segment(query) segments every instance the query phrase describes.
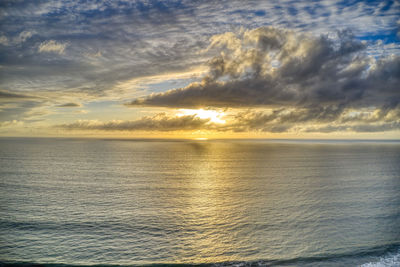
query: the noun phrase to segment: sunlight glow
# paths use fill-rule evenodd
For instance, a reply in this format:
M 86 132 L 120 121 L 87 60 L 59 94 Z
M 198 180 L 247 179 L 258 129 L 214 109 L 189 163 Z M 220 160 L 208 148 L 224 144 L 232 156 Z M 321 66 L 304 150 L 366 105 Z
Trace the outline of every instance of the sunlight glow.
M 215 123 L 224 124 L 226 121 L 222 118 L 225 114 L 226 113 L 215 110 L 194 109 L 179 109 L 179 113 L 176 115 L 180 116 L 193 115 L 201 119 L 210 119 L 210 123 Z

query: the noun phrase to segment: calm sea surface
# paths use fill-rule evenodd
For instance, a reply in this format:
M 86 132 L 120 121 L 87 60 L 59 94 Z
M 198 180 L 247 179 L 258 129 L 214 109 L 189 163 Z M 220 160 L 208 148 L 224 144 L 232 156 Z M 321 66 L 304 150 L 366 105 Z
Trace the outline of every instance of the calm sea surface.
M 181 263 L 186 264 L 305 266 L 400 266 L 400 142 L 358 142 L 332 141 L 328 142 L 242 141 L 143 141 L 64 139 L 43 139 L 1 138 L 0 144 L 0 263 L 35 263 L 89 265 L 101 264 L 112 265 L 132 265 Z

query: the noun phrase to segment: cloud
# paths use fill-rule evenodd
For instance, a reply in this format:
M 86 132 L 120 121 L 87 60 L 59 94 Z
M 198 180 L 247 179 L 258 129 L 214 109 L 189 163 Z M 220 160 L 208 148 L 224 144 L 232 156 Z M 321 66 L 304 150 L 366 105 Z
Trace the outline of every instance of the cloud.
M 278 115 L 282 118 L 291 112 L 304 122 L 319 110 L 330 110 L 344 113 L 335 119 L 338 124 L 349 124 L 355 121 L 339 122 L 348 110 L 370 108 L 392 111 L 398 107 L 396 68 L 400 51 L 397 33 L 399 1 L 321 1 L 312 5 L 303 1 L 282 0 L 278 3 L 271 1 L 240 1 L 236 0 L 206 1 L 177 0 L 169 1 L 99 1 L 95 3 L 70 1 L 41 1 L 33 3 L 23 0 L 0 5 L 0 64 L 1 71 L 0 88 L 9 94 L 1 98 L 1 102 L 10 101 L 19 102 L 2 108 L 4 120 L 25 120 L 26 110 L 46 107 L 50 110 L 60 103 L 87 103 L 87 108 L 93 112 L 91 103 L 110 100 L 127 101 L 137 98 L 132 103 L 135 107 L 143 105 L 177 107 L 260 107 L 273 110 L 285 109 Z M 177 85 L 165 84 L 169 73 L 184 73 L 190 69 L 201 68 L 206 64 L 211 70 L 201 82 L 202 73 L 192 79 L 182 78 Z M 270 121 L 258 126 L 253 121 L 254 131 L 277 130 Z M 33 95 L 44 102 L 34 103 L 17 95 Z M 297 126 L 288 119 L 284 127 L 293 131 Z M 229 124 L 233 132 L 249 126 Z M 354 35 L 345 31 L 335 36 L 335 31 L 350 28 Z M 346 120 L 364 120 L 361 116 Z M 377 116 L 375 121 L 369 123 L 378 123 L 382 118 Z M 110 108 L 103 112 L 115 112 Z M 143 90 L 148 97 L 142 98 Z M 208 48 L 210 36 L 212 45 Z M 167 91 L 170 87 L 178 90 Z M 264 27 L 273 25 L 278 28 Z
M 34 98 L 33 96 L 22 94 L 15 93 L 7 91 L 0 90 L 0 98 L 3 100 L 19 99 Z
M 397 38 L 400 38 L 400 19 L 398 20 L 397 21 L 396 34 Z
M 367 109 L 355 110 L 342 107 L 331 106 L 323 108 L 281 108 L 270 110 L 269 112 L 263 111 L 255 111 L 249 110 L 237 113 L 233 117 L 230 123 L 219 128 L 219 130 L 238 132 L 250 132 L 252 131 L 265 132 L 341 132 L 351 131 L 353 132 L 379 132 L 396 130 L 400 130 L 400 108 L 388 110 L 380 109 Z
M 111 90 L 116 84 L 136 78 L 159 75 L 166 72 L 178 72 L 204 63 L 207 55 L 200 56 L 196 52 L 207 47 L 207 40 L 210 36 L 242 27 L 253 28 L 268 25 L 290 28 L 296 31 L 310 31 L 314 34 L 334 32 L 337 28 L 350 27 L 357 37 L 384 34 L 397 26 L 399 2 L 385 1 L 352 1 L 348 3 L 341 1 L 323 1 L 311 6 L 306 2 L 281 0 L 279 4 L 269 1 L 191 1 L 187 0 L 161 1 L 98 1 L 94 4 L 71 1 L 49 1 L 45 0 L 33 3 L 28 1 L 8 1 L 6 5 L 0 6 L 2 30 L 0 40 L 26 40 L 17 46 L 8 45 L 0 50 L 4 77 L 0 82 L 1 88 L 9 90 L 30 90 L 33 86 L 37 92 L 57 90 L 67 94 L 81 92 L 82 96 L 88 98 L 101 95 L 122 95 Z M 48 57 L 41 53 L 33 53 L 32 48 L 41 44 L 53 53 L 64 51 L 63 57 Z M 399 51 L 398 45 L 390 51 Z M 102 56 L 92 57 L 100 51 Z M 57 47 L 48 42 L 61 45 Z
M 25 98 L 11 98 L 7 99 L 3 99 L 0 102 L 0 121 L 18 120 L 19 121 L 28 120 L 32 118 L 30 117 L 41 115 L 36 113 L 43 109 L 46 104 L 46 102 L 42 100 L 39 101 L 35 99 Z
M 169 116 L 164 113 L 160 113 L 153 116 L 146 116 L 137 120 L 129 121 L 115 121 L 105 122 L 85 120 L 80 120 L 74 123 L 57 125 L 54 127 L 69 130 L 90 130 L 113 131 L 177 131 L 194 130 L 204 128 L 209 121 L 209 119 L 203 119 L 199 118 L 194 115 L 180 116 Z
M 209 48 L 216 50 L 217 55 L 209 61 L 209 74 L 200 82 L 191 84 L 186 87 L 152 94 L 144 98 L 134 100 L 127 105 L 134 106 L 193 107 L 211 106 L 222 107 L 279 106 L 298 107 L 334 105 L 341 106 L 355 106 L 364 107 L 372 105 L 382 106 L 387 105 L 397 106 L 400 101 L 400 94 L 398 88 L 400 81 L 400 56 L 393 56 L 375 60 L 364 53 L 365 45 L 361 42 L 356 40 L 350 31 L 339 31 L 335 39 L 322 35 L 318 37 L 308 34 L 295 32 L 291 30 L 272 27 L 263 27 L 252 30 L 247 30 L 236 33 L 229 32 L 224 34 L 213 36 Z
M 263 110 L 255 111 L 251 109 L 237 112 L 230 110 L 229 114 L 222 117 L 224 123 L 217 123 L 208 118 L 202 119 L 198 114 L 188 115 L 169 115 L 164 113 L 160 113 L 153 116 L 146 116 L 137 120 L 129 121 L 111 121 L 107 122 L 84 120 L 80 120 L 73 123 L 57 125 L 54 127 L 69 130 L 94 131 L 183 131 L 203 130 L 214 132 L 258 132 L 279 133 L 302 132 L 306 133 L 313 132 L 320 132 L 324 133 L 335 132 L 369 132 L 400 131 L 400 108 L 393 110 L 389 112 L 381 109 L 355 111 L 341 107 L 330 106 L 325 108 L 315 108 L 311 109 L 299 108 L 294 108 L 290 109 L 282 108 L 272 109 L 268 111 Z
M 22 31 L 14 40 L 14 42 L 18 44 L 21 43 L 25 42 L 27 40 L 32 37 L 35 32 L 27 31 Z
M 343 125 L 331 125 L 319 127 L 312 127 L 305 129 L 305 132 L 317 132 L 321 133 L 344 132 L 359 132 L 357 133 L 366 132 L 383 132 L 395 130 L 399 131 L 400 129 L 400 123 L 398 120 L 397 122 L 383 123 L 374 124 L 370 125 L 365 124 L 349 125 L 351 126 Z
M 76 107 L 81 107 L 82 105 L 78 103 L 68 102 L 70 103 L 65 103 L 57 106 L 60 107 L 73 107 L 71 108 Z
M 8 45 L 9 43 L 9 41 L 7 37 L 3 35 L 1 36 L 0 37 L 0 44 L 3 45 Z
M 0 44 L 5 46 L 12 45 L 18 45 L 26 41 L 30 38 L 35 34 L 35 32 L 27 31 L 21 31 L 19 35 L 15 36 L 11 41 L 7 36 L 2 35 L 1 37 L 0 35 Z
M 67 45 L 66 43 L 61 43 L 57 42 L 54 40 L 50 40 L 44 42 L 39 45 L 38 50 L 40 52 L 52 52 L 60 54 L 64 54 L 64 51 Z
M 12 127 L 19 126 L 23 125 L 24 123 L 21 121 L 14 120 L 10 121 L 0 121 L 0 128 Z
M 344 112 L 343 107 L 328 106 L 324 108 L 320 107 L 310 108 L 281 108 L 273 109 L 268 112 L 264 111 L 253 111 L 250 109 L 246 111 L 240 112 L 234 115 L 233 123 L 226 126 L 228 130 L 239 131 L 243 132 L 248 131 L 275 132 L 285 132 L 302 125 L 324 124 L 333 122 L 339 119 Z

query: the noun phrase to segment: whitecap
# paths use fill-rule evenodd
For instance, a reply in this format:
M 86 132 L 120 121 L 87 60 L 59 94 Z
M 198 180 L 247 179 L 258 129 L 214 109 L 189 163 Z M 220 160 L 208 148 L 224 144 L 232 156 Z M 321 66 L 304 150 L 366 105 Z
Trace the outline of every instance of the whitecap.
M 369 262 L 359 266 L 362 267 L 399 267 L 400 265 L 400 250 L 396 253 L 391 253 L 383 257 L 381 257 L 379 261 L 375 262 Z

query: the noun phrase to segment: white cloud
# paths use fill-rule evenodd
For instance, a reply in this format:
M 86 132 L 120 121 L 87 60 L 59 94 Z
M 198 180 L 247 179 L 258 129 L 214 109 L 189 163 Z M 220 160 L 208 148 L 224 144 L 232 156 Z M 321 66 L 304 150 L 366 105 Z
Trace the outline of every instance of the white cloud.
M 34 31 L 22 31 L 18 36 L 14 36 L 14 37 L 10 39 L 6 36 L 4 35 L 0 36 L 0 44 L 7 46 L 15 44 L 19 44 L 24 42 L 26 41 L 33 36 L 36 32 Z
M 19 43 L 25 42 L 27 40 L 32 37 L 35 32 L 27 31 L 22 31 L 14 40 L 14 42 L 18 44 Z
M 3 35 L 1 36 L 0 37 L 0 44 L 3 45 L 8 45 L 9 43 L 9 41 L 7 37 Z
M 40 44 L 38 50 L 40 52 L 52 52 L 60 54 L 64 54 L 65 49 L 67 46 L 67 44 L 65 43 L 59 43 L 54 40 L 48 40 L 50 41 L 46 41 Z

